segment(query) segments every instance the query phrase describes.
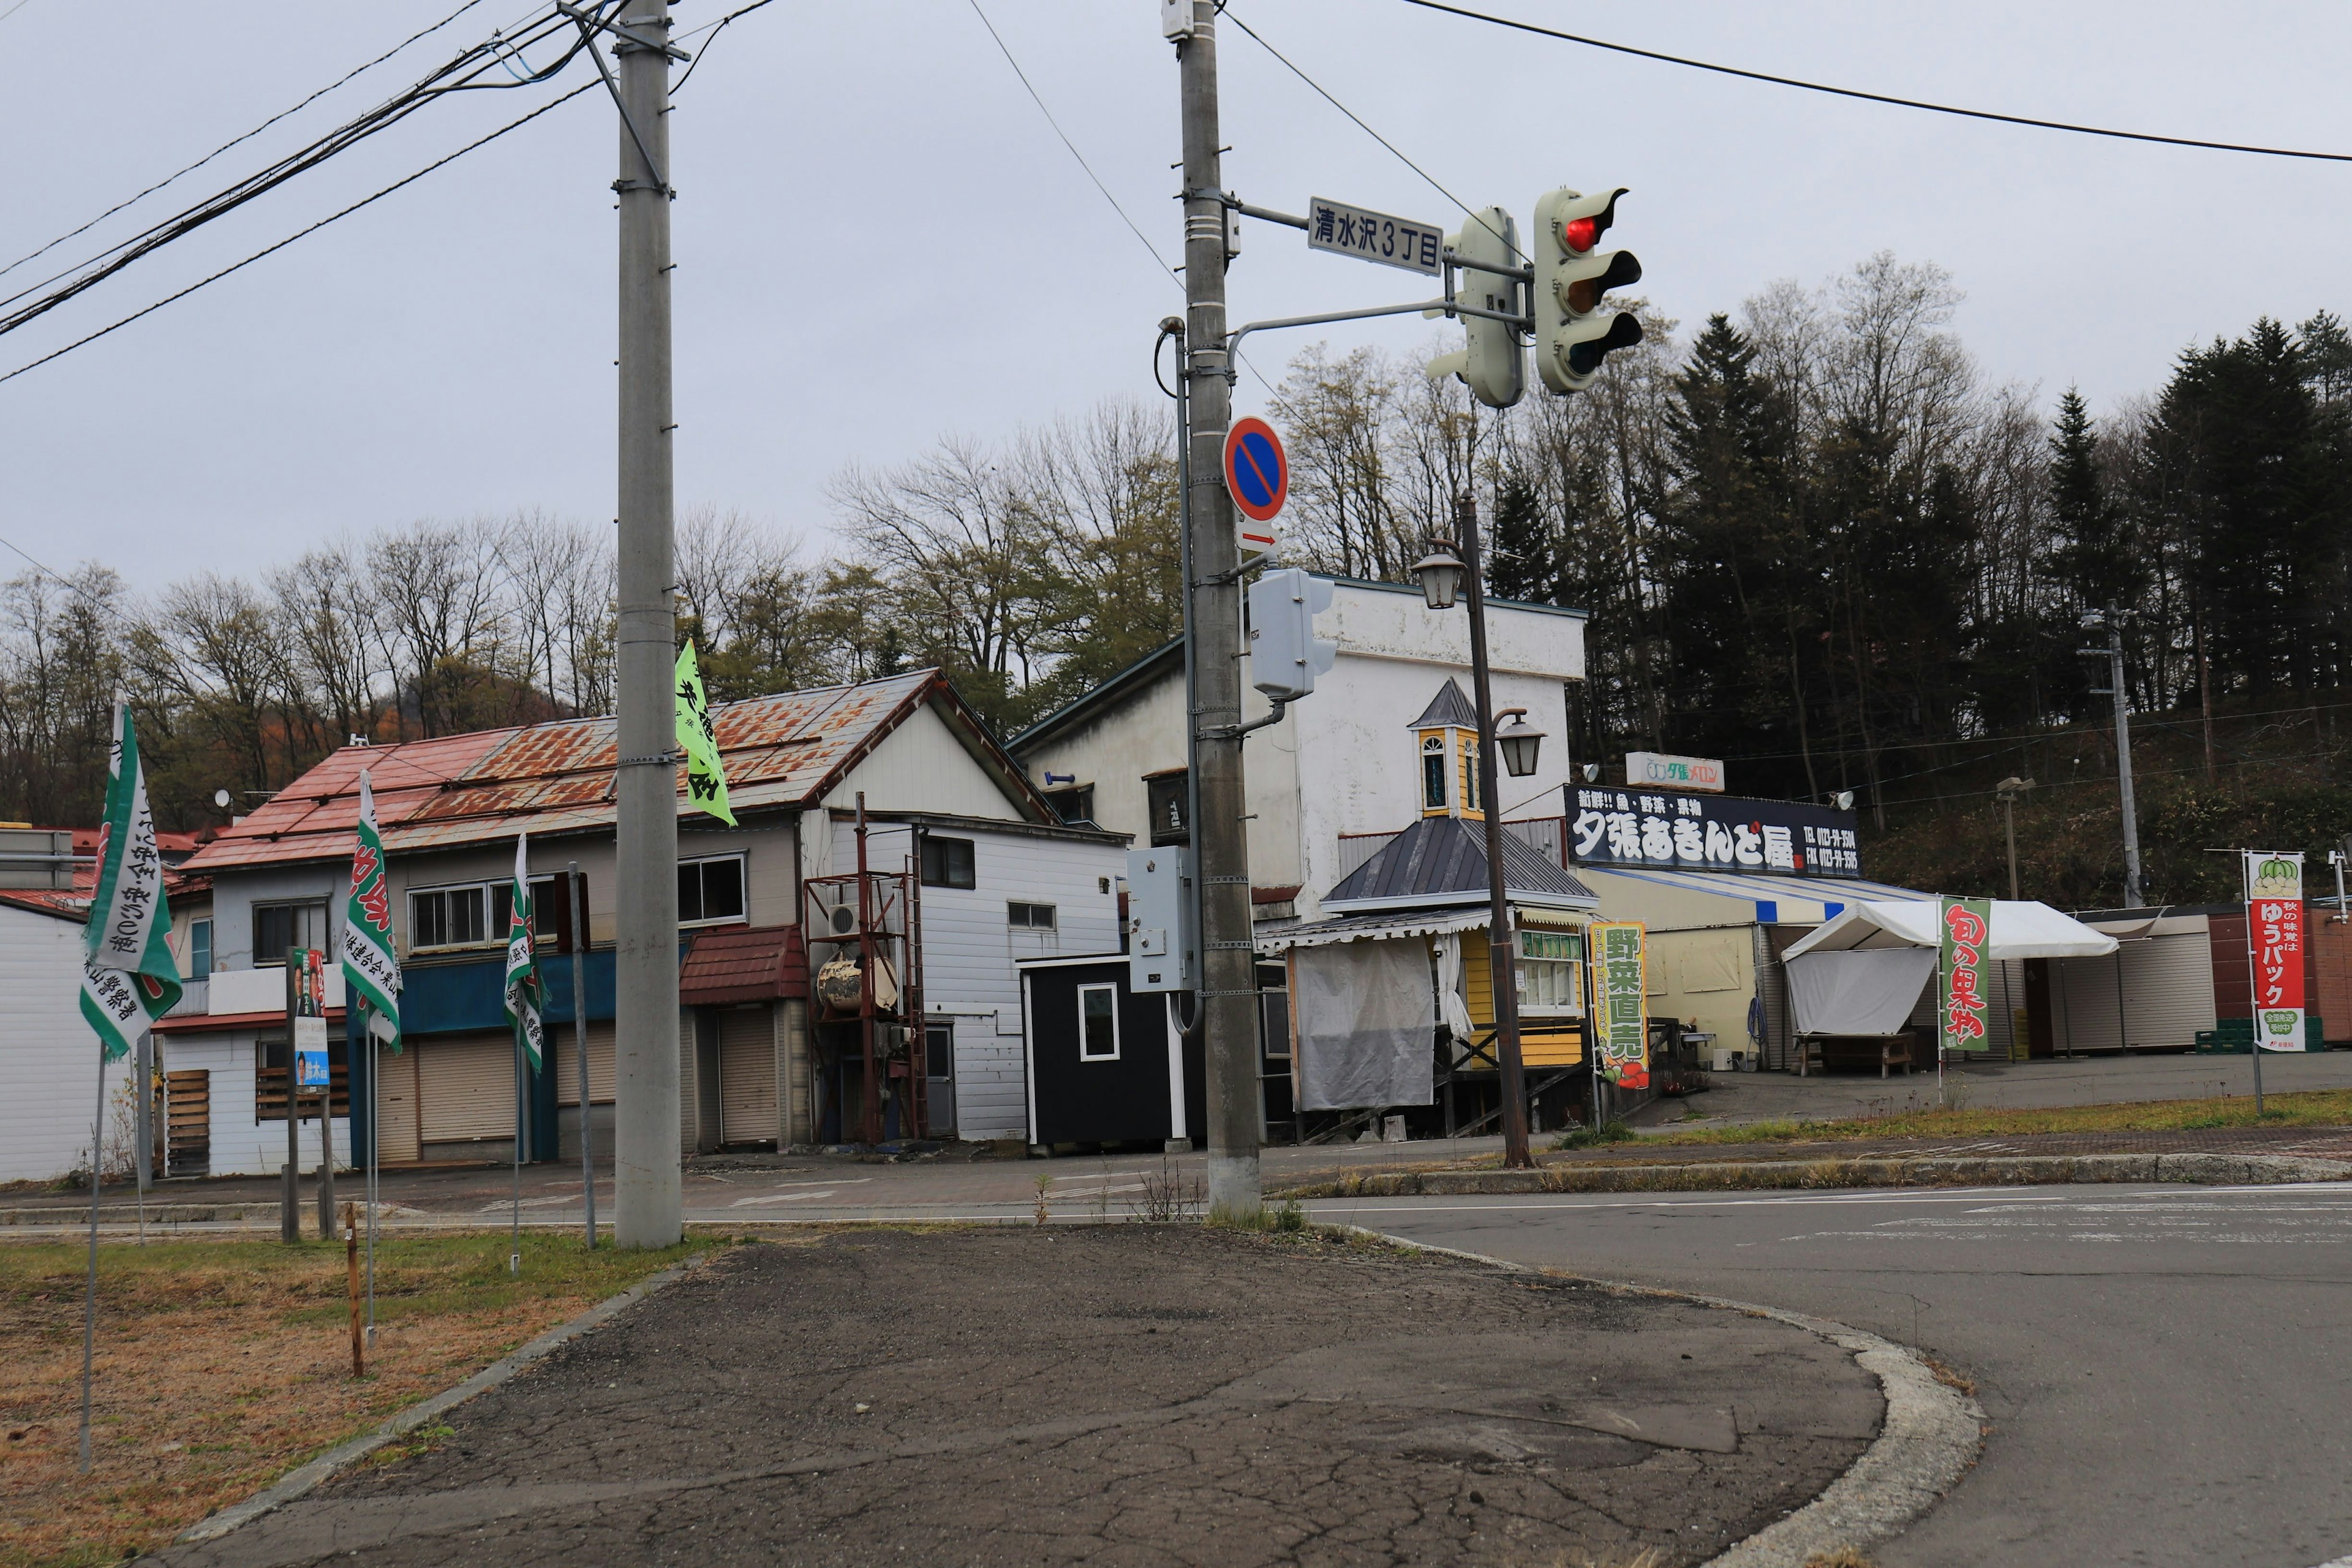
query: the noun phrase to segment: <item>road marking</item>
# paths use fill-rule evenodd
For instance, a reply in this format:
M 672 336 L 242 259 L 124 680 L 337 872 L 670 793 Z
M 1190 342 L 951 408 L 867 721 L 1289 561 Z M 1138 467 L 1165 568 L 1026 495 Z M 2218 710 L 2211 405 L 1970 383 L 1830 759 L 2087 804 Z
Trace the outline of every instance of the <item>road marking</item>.
M 729 1206 L 731 1208 L 778 1204 L 824 1198 L 835 1195 L 833 1189 L 816 1191 L 774 1194 L 751 1196 L 737 1200 Z

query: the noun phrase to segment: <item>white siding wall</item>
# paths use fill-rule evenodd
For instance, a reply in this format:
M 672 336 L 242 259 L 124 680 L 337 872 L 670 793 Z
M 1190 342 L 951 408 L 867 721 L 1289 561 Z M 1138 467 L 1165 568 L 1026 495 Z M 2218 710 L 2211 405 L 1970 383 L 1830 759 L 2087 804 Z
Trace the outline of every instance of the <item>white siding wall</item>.
M 257 1121 L 254 1116 L 256 1037 L 251 1033 L 164 1037 L 162 1062 L 166 1070 L 208 1070 L 211 1117 L 209 1174 L 271 1174 L 279 1171 L 285 1163 L 287 1132 L 284 1121 Z M 313 1170 L 320 1157 L 316 1117 L 306 1115 L 300 1128 L 300 1168 Z M 348 1118 L 332 1119 L 334 1148 L 339 1167 L 351 1157 Z
M 857 792 L 866 791 L 871 809 L 999 817 L 1018 820 L 1020 815 L 994 777 L 973 758 L 933 708 L 927 704 L 912 714 L 894 731 L 830 793 L 827 804 L 836 808 L 854 808 Z
M 971 837 L 975 846 L 975 889 L 922 888 L 926 1003 L 930 1016 L 952 1016 L 955 1027 L 958 1131 L 965 1139 L 1026 1137 L 1027 1121 L 1016 961 L 1024 958 L 1118 951 L 1117 889 L 1125 852 L 1118 846 L 1010 833 L 940 829 L 937 837 Z M 869 832 L 868 860 L 874 869 L 896 869 L 907 856 L 907 830 L 896 826 Z M 1013 900 L 1055 905 L 1058 928 L 1051 933 L 1011 930 L 1006 921 L 1006 904 Z M 853 825 L 836 822 L 832 860 L 838 873 L 856 864 Z
M 82 928 L 79 923 L 10 906 L 0 906 L 0 1180 L 45 1179 L 73 1169 L 89 1145 L 96 1103 L 99 1052 L 96 1036 L 79 1012 Z M 127 1079 L 120 1063 L 109 1071 L 110 1096 Z

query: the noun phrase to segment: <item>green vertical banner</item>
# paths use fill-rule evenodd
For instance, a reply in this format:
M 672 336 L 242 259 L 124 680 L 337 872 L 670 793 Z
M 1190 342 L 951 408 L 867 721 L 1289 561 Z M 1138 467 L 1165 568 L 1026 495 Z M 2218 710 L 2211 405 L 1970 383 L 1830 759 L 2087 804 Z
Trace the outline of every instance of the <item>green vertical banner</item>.
M 1638 921 L 1595 921 L 1588 928 L 1595 960 L 1596 1067 L 1605 1079 L 1621 1087 L 1638 1089 L 1648 1087 L 1646 1038 L 1645 926 Z
M 1979 1055 L 1990 1050 L 1986 976 L 1991 904 L 1990 900 L 1945 898 L 1939 900 L 1940 956 L 1937 971 L 1937 1022 L 1940 1050 Z

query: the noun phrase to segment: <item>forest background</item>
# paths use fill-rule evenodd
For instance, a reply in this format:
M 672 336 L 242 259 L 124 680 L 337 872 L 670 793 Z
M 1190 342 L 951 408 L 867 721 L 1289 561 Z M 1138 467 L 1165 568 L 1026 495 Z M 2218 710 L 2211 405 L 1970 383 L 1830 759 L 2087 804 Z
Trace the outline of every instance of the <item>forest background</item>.
M 2016 810 L 2022 891 L 2066 908 L 2113 907 L 2122 897 L 2121 837 L 2105 664 L 2078 651 L 2122 636 L 2149 901 L 2212 902 L 2235 897 L 2227 847 L 2305 848 L 2318 865 L 2352 826 L 2352 787 L 2337 721 L 2352 664 L 2352 334 L 2330 313 L 2182 348 L 2166 384 L 2093 416 L 2078 395 L 1992 381 L 1950 329 L 1961 295 L 1941 268 L 1878 254 L 1817 289 L 1785 280 L 1690 331 L 1644 312 L 1648 336 L 1582 395 L 1494 412 L 1378 349 L 1307 348 L 1267 399 L 1294 465 L 1285 557 L 1342 574 L 1400 582 L 1465 490 L 1490 521 L 1493 593 L 1588 611 L 1588 671 L 1560 719 L 1576 755 L 1616 770 L 1633 748 L 1722 757 L 1733 794 L 1792 798 L 1856 793 L 1867 876 L 1948 894 L 2007 893 L 1998 781 L 2032 778 Z M 206 574 L 142 596 L 100 562 L 62 576 L 30 569 L 0 586 L 0 818 L 87 825 L 100 815 L 111 694 L 127 689 L 137 710 L 161 826 L 196 829 L 247 809 L 352 735 L 391 741 L 612 710 L 613 547 L 608 527 L 531 514 L 349 532 L 253 580 Z M 951 436 L 905 465 L 845 469 L 831 483 L 836 556 L 813 559 L 802 535 L 707 507 L 680 520 L 680 634 L 696 637 L 714 700 L 940 667 L 997 731 L 1009 736 L 1166 641 L 1178 631 L 1173 414 L 1158 396 L 1051 420 L 995 447 Z

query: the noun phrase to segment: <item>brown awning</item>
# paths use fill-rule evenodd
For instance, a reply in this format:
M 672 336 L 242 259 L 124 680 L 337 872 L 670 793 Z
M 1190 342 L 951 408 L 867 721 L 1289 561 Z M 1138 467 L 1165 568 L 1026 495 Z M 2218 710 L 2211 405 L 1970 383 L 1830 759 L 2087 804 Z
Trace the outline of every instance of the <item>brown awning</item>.
M 769 927 L 730 926 L 697 931 L 678 975 L 681 1005 L 719 1005 L 784 998 L 805 999 L 809 994 L 805 953 L 799 925 L 792 924 Z

